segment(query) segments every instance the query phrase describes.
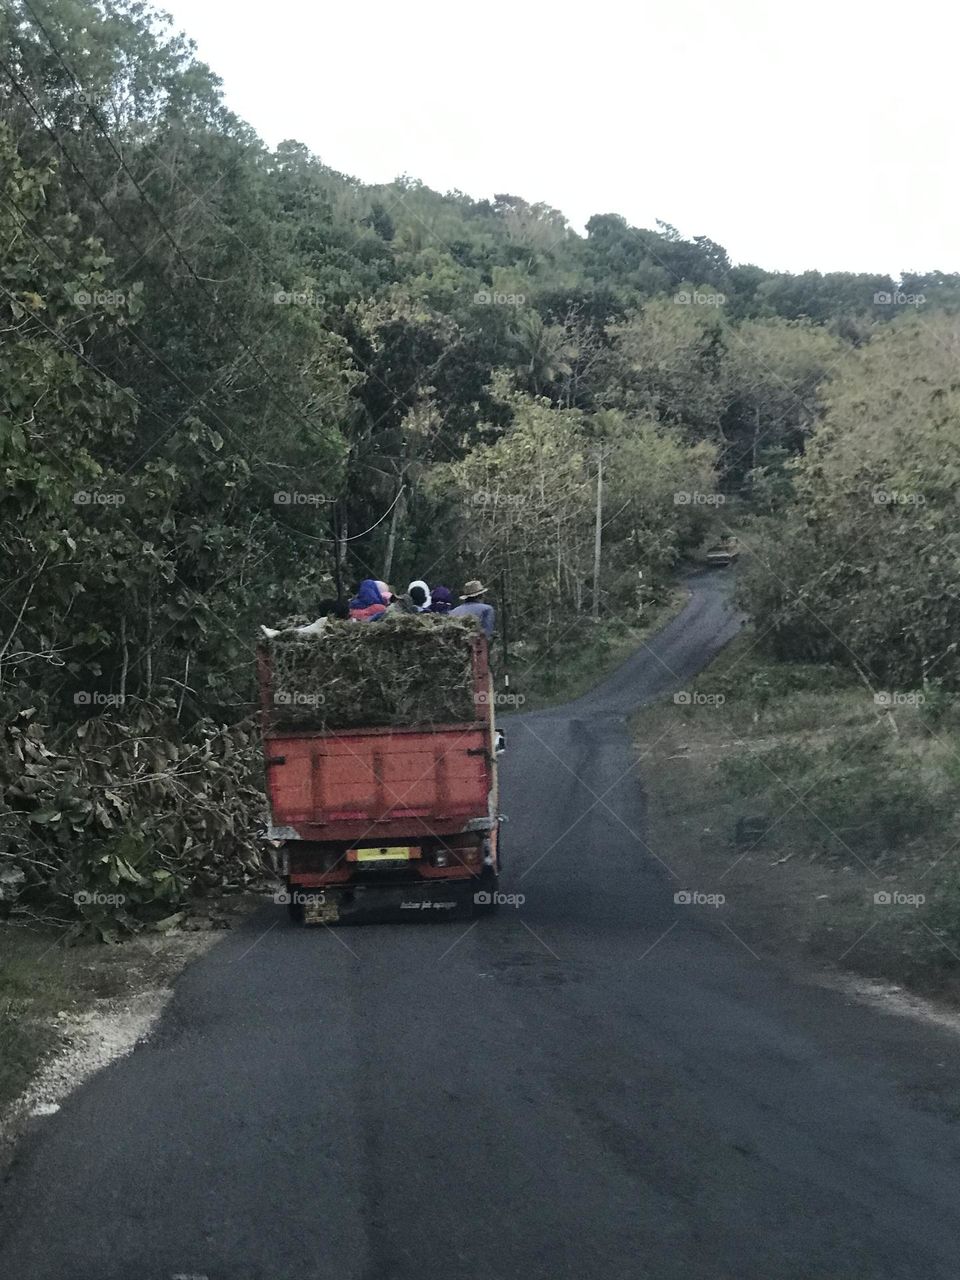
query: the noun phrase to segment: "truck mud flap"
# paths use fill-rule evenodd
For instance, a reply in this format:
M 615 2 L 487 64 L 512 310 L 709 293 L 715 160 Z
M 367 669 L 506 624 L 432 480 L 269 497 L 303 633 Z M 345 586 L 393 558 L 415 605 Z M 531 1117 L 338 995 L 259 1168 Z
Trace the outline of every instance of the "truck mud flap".
M 433 920 L 464 920 L 473 916 L 474 896 L 481 886 L 472 880 L 443 883 L 436 881 L 406 885 L 357 884 L 343 889 L 327 889 L 324 893 L 324 902 L 305 905 L 303 919 L 305 924 L 390 923 Z

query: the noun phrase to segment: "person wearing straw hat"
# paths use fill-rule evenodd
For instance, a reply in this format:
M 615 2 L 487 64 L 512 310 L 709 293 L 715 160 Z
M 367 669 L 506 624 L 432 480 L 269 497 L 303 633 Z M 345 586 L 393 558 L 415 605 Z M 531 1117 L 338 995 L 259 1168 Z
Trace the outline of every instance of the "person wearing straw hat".
M 485 594 L 487 589 L 477 578 L 466 582 L 460 597 L 461 603 L 446 616 L 453 618 L 470 616 L 476 618 L 489 640 L 493 638 L 496 618 L 494 608 L 482 598 Z

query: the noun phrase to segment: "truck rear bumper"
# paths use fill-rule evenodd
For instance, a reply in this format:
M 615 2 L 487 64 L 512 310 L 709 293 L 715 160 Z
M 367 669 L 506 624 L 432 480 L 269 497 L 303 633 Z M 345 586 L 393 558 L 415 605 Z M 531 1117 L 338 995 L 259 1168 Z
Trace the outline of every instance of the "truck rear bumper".
M 319 890 L 303 890 L 291 885 L 290 893 L 298 915 L 306 924 L 369 923 L 386 923 L 426 919 L 464 919 L 472 917 L 476 895 L 484 888 L 480 879 L 472 876 L 466 879 L 421 880 L 404 883 L 353 883 L 346 885 L 327 885 Z

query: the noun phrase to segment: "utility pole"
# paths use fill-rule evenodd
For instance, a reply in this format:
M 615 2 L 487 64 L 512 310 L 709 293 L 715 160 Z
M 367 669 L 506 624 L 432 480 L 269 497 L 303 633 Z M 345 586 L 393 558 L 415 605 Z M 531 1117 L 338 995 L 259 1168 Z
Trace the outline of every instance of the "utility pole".
M 596 507 L 595 526 L 593 583 L 593 589 L 591 615 L 594 620 L 598 619 L 599 614 L 602 529 L 602 496 L 603 474 L 603 449 L 598 447 L 597 458 Z
M 508 648 L 509 644 L 508 633 L 508 625 L 509 619 L 506 580 L 506 574 L 501 568 L 500 577 L 500 609 L 503 673 L 503 682 L 505 691 L 509 693 L 510 687 L 510 679 L 508 665 L 509 657 Z
M 334 504 L 331 519 L 331 526 L 334 544 L 334 568 L 337 598 L 344 599 L 343 578 L 344 566 L 342 562 L 341 549 L 345 550 L 345 546 L 341 542 L 341 537 L 338 520 L 338 512 L 339 504 Z

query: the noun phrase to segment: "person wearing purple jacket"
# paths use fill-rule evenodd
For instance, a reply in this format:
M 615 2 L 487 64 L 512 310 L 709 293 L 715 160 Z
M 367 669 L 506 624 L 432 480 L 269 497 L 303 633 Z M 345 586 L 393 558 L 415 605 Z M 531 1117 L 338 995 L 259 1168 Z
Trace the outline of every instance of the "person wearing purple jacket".
M 432 588 L 431 595 L 432 602 L 428 611 L 434 614 L 449 615 L 453 607 L 451 589 L 441 585 Z
M 452 618 L 469 616 L 476 618 L 480 624 L 488 640 L 493 638 L 495 627 L 495 609 L 482 599 L 487 589 L 478 579 L 465 582 L 460 604 L 447 615 Z

